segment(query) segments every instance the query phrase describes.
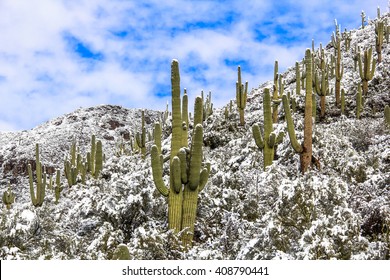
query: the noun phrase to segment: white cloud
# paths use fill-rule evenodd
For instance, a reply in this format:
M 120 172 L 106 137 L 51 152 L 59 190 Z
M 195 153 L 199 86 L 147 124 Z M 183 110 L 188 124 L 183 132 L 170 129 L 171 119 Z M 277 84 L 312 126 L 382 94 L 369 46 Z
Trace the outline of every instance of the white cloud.
M 166 1 L 137 1 L 101 0 L 95 1 L 5 0 L 0 2 L 0 129 L 28 129 L 44 121 L 77 108 L 105 103 L 110 103 L 131 107 L 164 108 L 170 92 L 170 63 L 172 58 L 178 58 L 181 64 L 182 88 L 187 88 L 191 98 L 199 94 L 201 89 L 213 91 L 214 106 L 222 106 L 235 96 L 236 64 L 243 63 L 243 78 L 248 80 L 250 88 L 256 87 L 271 77 L 274 61 L 278 59 L 280 71 L 293 65 L 295 61 L 301 59 L 306 48 L 311 46 L 311 38 L 315 38 L 316 44 L 329 41 L 335 17 L 343 27 L 350 29 L 360 25 L 360 13 L 363 9 L 372 18 L 376 16 L 376 6 L 370 1 L 357 0 L 325 1 L 318 0 L 306 1 L 281 0 L 277 1 L 185 1 L 172 0 Z M 77 40 L 92 52 L 101 54 L 101 59 L 95 60 L 81 58 L 75 51 Z M 378 0 L 377 4 L 385 11 L 387 0 Z M 76 40 L 72 45 L 65 35 L 70 36 Z M 168 96 L 160 98 L 155 94 L 161 94 L 165 91 Z

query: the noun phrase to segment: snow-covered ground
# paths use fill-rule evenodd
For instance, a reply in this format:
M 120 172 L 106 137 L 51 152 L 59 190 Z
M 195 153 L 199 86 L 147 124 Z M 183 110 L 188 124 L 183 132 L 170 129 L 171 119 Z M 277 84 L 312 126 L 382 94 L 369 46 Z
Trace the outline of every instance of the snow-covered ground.
M 213 113 L 204 123 L 204 156 L 211 164 L 211 175 L 205 188 L 200 194 L 193 249 L 185 253 L 177 247 L 176 236 L 167 230 L 167 202 L 155 188 L 152 177 L 149 151 L 153 142 L 148 140 L 146 160 L 138 153 L 120 153 L 119 145 L 123 142 L 129 147 L 128 138 L 141 129 L 141 109 L 127 109 L 117 106 L 104 105 L 91 108 L 81 109 L 43 124 L 29 131 L 0 133 L 0 151 L 1 195 L 6 189 L 9 181 L 16 200 L 10 209 L 2 208 L 0 224 L 0 259 L 110 259 L 119 243 L 128 246 L 132 258 L 139 259 L 390 259 L 390 132 L 384 121 L 383 113 L 385 104 L 390 104 L 390 46 L 385 40 L 383 47 L 383 62 L 377 66 L 374 77 L 369 84 L 369 89 L 361 119 L 355 119 L 355 106 L 356 84 L 360 82 L 359 74 L 354 69 L 353 52 L 355 43 L 363 50 L 371 46 L 376 59 L 374 21 L 364 28 L 352 31 L 351 49 L 347 52 L 342 41 L 344 73 L 341 83 L 346 92 L 346 116 L 341 116 L 333 95 L 327 96 L 327 116 L 315 124 L 313 138 L 313 151 L 321 164 L 321 170 L 313 168 L 303 175 L 299 171 L 299 156 L 293 151 L 287 135 L 277 149 L 277 157 L 272 165 L 263 172 L 263 156 L 253 140 L 251 128 L 254 123 L 263 123 L 262 93 L 265 87 L 272 88 L 272 80 L 251 91 L 245 112 L 246 126 L 240 127 L 236 107 L 225 120 L 225 108 L 216 108 Z M 92 133 L 102 142 L 105 155 L 104 169 L 99 179 L 88 178 L 86 183 L 68 187 L 65 177 L 60 178 L 64 187 L 57 205 L 53 190 L 48 189 L 43 206 L 36 208 L 31 203 L 28 182 L 27 164 L 35 162 L 35 144 L 40 143 L 40 157 L 49 174 L 59 168 L 63 174 L 64 159 L 69 156 L 70 144 L 75 140 L 84 156 L 89 148 Z M 297 99 L 298 109 L 293 116 L 298 140 L 303 140 L 303 112 L 304 100 L 303 91 L 301 96 L 292 95 Z M 285 92 L 295 92 L 295 69 L 292 67 L 282 74 L 286 85 Z M 151 132 L 154 123 L 162 117 L 163 113 L 146 110 L 146 129 Z M 168 154 L 170 147 L 170 119 L 163 130 L 163 154 Z M 279 131 L 286 131 L 284 113 L 280 105 L 279 113 L 280 121 L 273 127 Z M 324 47 L 328 61 L 334 49 L 328 45 Z M 386 14 L 383 18 L 390 24 L 390 15 Z M 334 78 L 329 84 L 334 87 Z

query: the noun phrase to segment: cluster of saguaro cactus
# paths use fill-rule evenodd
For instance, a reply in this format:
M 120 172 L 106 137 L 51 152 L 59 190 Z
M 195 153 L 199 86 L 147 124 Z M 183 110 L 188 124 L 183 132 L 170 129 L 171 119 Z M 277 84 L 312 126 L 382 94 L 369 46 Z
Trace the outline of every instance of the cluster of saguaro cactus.
M 7 190 L 3 193 L 2 200 L 5 205 L 7 209 L 10 209 L 12 204 L 13 204 L 15 200 L 15 196 L 13 192 L 11 190 L 11 186 L 9 182 L 8 184 L 8 190 Z
M 345 28 L 345 30 L 342 35 L 342 36 L 344 40 L 345 51 L 347 51 L 348 52 L 350 48 L 352 39 L 351 30 L 349 33 Z
M 39 144 L 36 144 L 36 171 L 37 189 L 35 194 L 34 185 L 34 179 L 31 164 L 28 164 L 29 183 L 31 200 L 32 200 L 32 204 L 36 207 L 41 207 L 44 201 L 46 185 L 46 172 L 44 171 L 42 175 L 42 165 L 39 158 Z
M 261 134 L 260 128 L 257 124 L 253 125 L 252 129 L 253 135 L 255 142 L 259 149 L 263 150 L 264 164 L 264 170 L 267 166 L 271 165 L 274 159 L 274 156 L 277 145 L 281 143 L 284 136 L 283 132 L 279 133 L 277 137 L 273 130 L 273 125 L 271 109 L 271 98 L 270 93 L 268 88 L 264 89 L 263 102 L 264 126 L 264 138 Z
M 76 152 L 76 143 L 74 140 L 71 146 L 70 153 L 71 160 L 65 160 L 64 165 L 64 173 L 66 178 L 68 182 L 69 187 L 70 187 L 76 184 L 78 175 L 81 170 L 80 169 L 81 156 L 80 154 Z
M 319 168 L 319 164 L 318 160 L 313 157 L 312 150 L 312 107 L 313 106 L 312 101 L 312 57 L 310 49 L 307 49 L 305 54 L 306 78 L 305 110 L 304 123 L 304 139 L 302 144 L 299 144 L 296 136 L 293 122 L 291 114 L 289 101 L 286 95 L 282 96 L 285 115 L 290 141 L 293 148 L 300 156 L 300 169 L 302 173 L 306 172 L 311 163 L 315 163 Z
M 141 119 L 142 128 L 141 126 L 141 133 L 137 132 L 136 135 L 136 142 L 138 146 L 141 150 L 142 157 L 145 158 L 146 156 L 146 137 L 145 118 L 145 112 L 143 109 Z
M 239 112 L 240 120 L 240 125 L 243 126 L 245 125 L 245 121 L 244 112 L 246 105 L 247 100 L 248 82 L 244 83 L 246 85 L 242 84 L 241 75 L 241 68 L 239 65 L 237 70 L 238 74 L 238 80 L 236 83 L 236 101 Z
M 212 116 L 213 110 L 213 103 L 211 101 L 211 92 L 210 90 L 208 96 L 207 94 L 205 101 L 203 96 L 203 92 L 202 90 L 201 95 L 203 102 L 203 121 L 205 121 L 211 114 Z
M 163 160 L 162 156 L 159 152 L 157 145 L 152 145 L 151 158 L 153 178 L 157 189 L 163 196 L 168 197 L 168 225 L 170 229 L 177 233 L 182 231 L 182 239 L 183 245 L 187 248 L 192 244 L 196 214 L 198 197 L 198 193 L 203 189 L 208 179 L 210 168 L 210 164 L 202 164 L 203 128 L 202 124 L 203 114 L 203 106 L 201 97 L 197 97 L 195 101 L 194 112 L 194 129 L 191 147 L 183 146 L 183 136 L 187 137 L 188 129 L 184 129 L 181 106 L 180 95 L 180 82 L 179 65 L 177 60 L 173 60 L 171 66 L 172 100 L 172 133 L 170 163 L 170 182 L 169 187 L 165 185 L 163 178 Z
M 376 23 L 375 24 L 376 42 L 376 48 L 378 59 L 377 57 L 377 62 L 378 64 L 381 63 L 382 59 L 382 48 L 384 37 L 385 30 L 385 26 L 384 21 L 378 19 Z
M 64 173 L 70 187 L 76 184 L 80 174 L 82 184 L 85 184 L 86 178 L 87 173 L 89 173 L 96 179 L 97 179 L 102 169 L 103 163 L 103 158 L 102 143 L 100 140 L 96 141 L 95 135 L 92 135 L 91 140 L 91 150 L 87 154 L 85 159 L 77 150 L 75 141 L 73 142 L 71 147 L 70 154 L 71 159 L 64 162 Z
M 363 61 L 362 63 L 361 54 L 359 54 L 358 62 L 359 68 L 359 72 L 362 82 L 363 95 L 364 97 L 367 95 L 368 91 L 368 81 L 369 81 L 373 78 L 375 71 L 376 64 L 376 60 L 372 57 L 372 48 L 369 49 L 364 51 Z

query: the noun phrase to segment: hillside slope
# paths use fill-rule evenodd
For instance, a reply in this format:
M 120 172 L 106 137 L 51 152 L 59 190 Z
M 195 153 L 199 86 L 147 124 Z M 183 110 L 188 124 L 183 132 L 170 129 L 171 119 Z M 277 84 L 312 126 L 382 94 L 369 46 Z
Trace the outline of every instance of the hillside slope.
M 141 110 L 105 105 L 79 110 L 48 122 L 28 131 L 0 134 L 0 171 L 2 175 L 1 194 L 6 190 L 8 181 L 17 198 L 10 209 L 2 208 L 0 226 L 0 259 L 111 259 L 116 246 L 123 243 L 130 249 L 131 257 L 137 259 L 390 259 L 390 134 L 384 120 L 384 106 L 390 103 L 390 46 L 385 40 L 382 51 L 383 61 L 377 65 L 374 77 L 369 83 L 369 89 L 361 119 L 355 118 L 356 86 L 360 81 L 359 73 L 354 70 L 353 49 L 343 52 L 344 75 L 340 85 L 346 91 L 346 114 L 341 116 L 332 93 L 327 98 L 327 112 L 325 117 L 316 122 L 313 132 L 313 152 L 320 160 L 321 170 L 313 168 L 303 175 L 299 171 L 299 156 L 294 153 L 287 135 L 277 149 L 277 159 L 263 172 L 263 156 L 253 140 L 251 126 L 263 122 L 262 96 L 265 88 L 272 88 L 274 82 L 268 81 L 250 92 L 245 112 L 246 126 L 239 126 L 239 117 L 236 108 L 225 118 L 225 108 L 217 108 L 204 123 L 204 156 L 211 164 L 211 174 L 206 187 L 200 194 L 194 247 L 184 254 L 177 246 L 174 235 L 167 230 L 167 202 L 155 188 L 151 173 L 149 150 L 154 141 L 148 141 L 146 160 L 138 153 L 122 152 L 118 146 L 123 142 L 130 148 L 129 140 L 141 127 Z M 68 157 L 72 141 L 76 141 L 82 154 L 86 154 L 93 134 L 102 141 L 105 158 L 103 171 L 99 179 L 88 178 L 86 183 L 68 187 L 65 177 L 60 177 L 64 188 L 56 205 L 53 190 L 47 190 L 44 206 L 36 208 L 31 203 L 28 182 L 27 164 L 35 162 L 35 144 L 40 143 L 40 157 L 48 173 L 54 173 L 57 168 L 63 170 L 64 159 Z M 351 31 L 351 46 L 359 45 L 362 50 L 375 45 L 374 20 L 366 28 Z M 298 140 L 303 140 L 303 123 L 304 89 L 301 96 L 291 93 L 297 102 L 297 112 L 293 114 Z M 295 88 L 295 68 L 290 68 L 282 75 L 285 82 L 285 92 L 293 92 Z M 170 147 L 170 118 L 163 129 L 163 154 L 168 156 Z M 150 132 L 154 122 L 159 121 L 164 113 L 146 110 L 146 127 Z M 279 107 L 279 123 L 274 125 L 275 131 L 286 131 L 283 109 Z M 323 48 L 328 60 L 335 49 L 329 44 Z M 388 13 L 382 17 L 390 22 Z M 334 87 L 334 77 L 329 84 Z

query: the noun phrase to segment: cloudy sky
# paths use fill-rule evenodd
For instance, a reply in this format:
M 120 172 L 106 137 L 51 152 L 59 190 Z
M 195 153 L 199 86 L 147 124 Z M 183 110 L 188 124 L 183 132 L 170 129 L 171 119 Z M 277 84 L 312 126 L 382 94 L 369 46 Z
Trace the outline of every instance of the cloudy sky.
M 272 77 L 274 60 L 279 60 L 279 70 L 282 71 L 302 58 L 307 47 L 311 47 L 311 39 L 315 39 L 316 45 L 329 42 L 335 17 L 343 30 L 358 28 L 361 22 L 360 14 L 363 9 L 369 18 L 375 18 L 377 5 L 384 12 L 388 11 L 388 0 L 277 0 L 216 1 L 140 0 L 0 0 L 0 131 L 30 129 L 50 119 L 79 108 L 103 104 L 113 104 L 131 108 L 165 109 L 166 102 L 170 99 L 170 63 L 175 57 L 180 63 L 182 89 L 186 87 L 191 100 L 203 90 L 212 92 L 214 106 L 222 106 L 235 97 L 236 68 L 241 65 L 244 79 L 249 81 L 249 88 L 255 88 Z

